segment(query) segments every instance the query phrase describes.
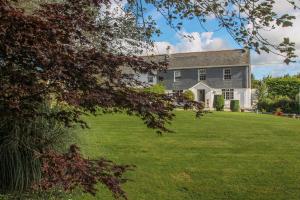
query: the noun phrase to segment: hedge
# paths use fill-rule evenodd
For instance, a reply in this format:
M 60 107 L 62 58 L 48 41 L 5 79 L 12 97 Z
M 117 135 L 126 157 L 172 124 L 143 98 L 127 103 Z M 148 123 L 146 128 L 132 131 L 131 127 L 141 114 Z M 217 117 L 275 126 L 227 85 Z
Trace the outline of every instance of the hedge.
M 216 110 L 217 111 L 223 111 L 224 109 L 224 103 L 225 105 L 224 100 L 224 96 L 222 95 L 215 95 L 214 98 L 214 107 Z
M 287 97 L 278 97 L 274 99 L 267 98 L 259 102 L 257 105 L 258 110 L 268 112 L 274 112 L 279 108 L 285 113 L 299 113 L 299 102 L 293 99 L 291 99 Z
M 295 77 L 283 77 L 279 78 L 269 78 L 265 80 L 265 82 L 267 86 L 269 95 L 272 96 L 286 96 L 290 98 L 291 99 L 295 99 L 295 96 L 299 93 L 300 83 L 300 79 Z
M 239 112 L 240 110 L 240 104 L 239 100 L 231 100 L 230 103 L 230 108 L 232 112 Z

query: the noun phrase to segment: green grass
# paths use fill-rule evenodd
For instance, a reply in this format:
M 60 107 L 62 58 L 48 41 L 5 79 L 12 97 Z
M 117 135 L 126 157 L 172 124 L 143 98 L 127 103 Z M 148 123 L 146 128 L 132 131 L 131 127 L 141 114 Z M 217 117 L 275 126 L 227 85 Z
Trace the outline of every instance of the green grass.
M 244 113 L 227 113 L 223 112 L 210 114 L 201 119 L 195 119 L 193 112 L 177 111 L 177 116 L 171 128 L 177 132 L 160 136 L 152 130 L 146 128 L 141 121 L 136 118 L 123 115 L 108 115 L 88 118 L 91 129 L 83 131 L 79 134 L 80 145 L 84 154 L 92 159 L 102 156 L 123 164 L 135 164 L 137 167 L 135 171 L 126 174 L 132 181 L 126 183 L 124 187 L 130 200 L 186 200 L 191 199 L 195 200 L 226 199 L 230 200 L 267 199 L 285 200 L 300 199 L 300 121 L 292 119 L 263 115 Z M 111 194 L 102 187 L 96 198 L 86 194 L 73 196 L 75 200 L 88 200 L 97 199 L 112 200 Z

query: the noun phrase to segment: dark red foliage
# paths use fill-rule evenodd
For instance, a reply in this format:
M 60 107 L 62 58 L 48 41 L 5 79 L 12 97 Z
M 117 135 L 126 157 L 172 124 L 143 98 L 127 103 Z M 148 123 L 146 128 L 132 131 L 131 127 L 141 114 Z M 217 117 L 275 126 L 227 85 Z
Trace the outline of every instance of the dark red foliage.
M 95 16 L 85 10 L 90 6 L 95 6 L 94 1 L 70 0 L 63 3 L 45 4 L 31 15 L 27 14 L 23 11 L 14 7 L 7 0 L 0 0 L 0 65 L 1 69 L 0 80 L 0 103 L 4 109 L 0 112 L 5 115 L 14 115 L 20 117 L 32 117 L 36 115 L 43 115 L 36 108 L 39 103 L 48 100 L 50 94 L 55 97 L 58 102 L 70 105 L 72 109 L 63 110 L 55 116 L 51 116 L 63 121 L 68 125 L 77 122 L 84 123 L 78 119 L 84 110 L 95 113 L 98 107 L 104 109 L 117 111 L 122 110 L 138 115 L 143 119 L 149 127 L 161 129 L 165 132 L 164 124 L 174 116 L 170 113 L 173 109 L 171 98 L 164 95 L 155 95 L 138 91 L 132 87 L 142 84 L 123 72 L 124 67 L 130 68 L 135 72 L 146 73 L 155 70 L 164 70 L 167 63 L 153 63 L 145 62 L 141 57 L 114 55 L 105 50 L 105 44 L 99 50 L 85 33 L 94 34 L 100 31 L 104 32 L 109 28 L 98 26 L 95 22 Z
M 97 183 L 101 183 L 105 185 L 112 193 L 116 199 L 121 198 L 127 199 L 125 192 L 122 190 L 121 185 L 128 180 L 122 177 L 125 171 L 132 170 L 135 166 L 123 165 L 117 165 L 110 161 L 103 159 L 95 160 L 91 160 L 83 158 L 79 152 L 79 148 L 73 144 L 67 153 L 62 154 L 56 152 L 52 150 L 44 152 L 40 158 L 42 161 L 42 180 L 37 184 L 33 186 L 35 190 L 43 190 L 47 191 L 54 188 L 61 188 L 68 192 L 73 190 L 78 187 L 82 189 L 85 192 L 95 195 L 97 191 L 96 186 Z
M 31 120 L 38 116 L 42 116 L 63 122 L 68 126 L 78 123 L 85 127 L 85 122 L 80 120 L 80 116 L 87 112 L 96 114 L 100 107 L 102 112 L 125 112 L 130 115 L 136 115 L 142 119 L 148 127 L 156 129 L 160 132 L 169 130 L 164 126 L 174 117 L 172 112 L 174 108 L 174 102 L 180 97 L 147 93 L 135 88 L 144 85 L 131 75 L 124 73 L 124 68 L 129 69 L 134 73 L 151 73 L 155 71 L 165 70 L 167 66 L 166 62 L 157 63 L 144 61 L 141 57 L 113 54 L 109 49 L 109 41 L 101 38 L 103 34 L 105 39 L 110 36 L 110 24 L 101 25 L 96 22 L 96 17 L 91 8 L 98 9 L 109 1 L 101 0 L 67 0 L 60 3 L 50 3 L 41 5 L 38 9 L 30 13 L 18 8 L 8 0 L 0 0 L 0 117 L 7 116 L 11 118 Z M 45 190 L 59 185 L 66 190 L 71 190 L 78 186 L 82 186 L 84 191 L 95 194 L 96 190 L 94 186 L 98 182 L 105 184 L 113 193 L 117 197 L 126 197 L 119 186 L 124 180 L 121 176 L 129 166 L 118 166 L 106 160 L 92 161 L 82 158 L 76 147 L 72 146 L 68 154 L 60 154 L 53 151 L 43 152 L 41 158 L 43 162 L 43 179 L 38 186 Z M 43 113 L 39 108 L 40 104 L 55 100 L 61 107 L 60 111 L 53 114 Z M 195 102 L 186 102 L 187 107 L 195 106 L 199 109 L 203 108 Z M 99 36 L 101 42 L 95 43 L 93 39 L 95 35 Z

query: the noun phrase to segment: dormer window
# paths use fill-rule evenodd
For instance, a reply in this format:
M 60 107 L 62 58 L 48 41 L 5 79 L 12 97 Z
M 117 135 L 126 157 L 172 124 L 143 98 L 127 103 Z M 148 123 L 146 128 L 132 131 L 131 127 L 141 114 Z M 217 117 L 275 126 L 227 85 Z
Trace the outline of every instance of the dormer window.
M 202 81 L 206 80 L 206 69 L 202 68 L 200 69 L 198 69 L 198 81 Z
M 174 82 L 178 82 L 181 78 L 181 71 L 174 71 Z
M 231 69 L 230 68 L 226 68 L 225 70 L 224 68 L 223 75 L 223 79 L 226 80 L 231 80 Z

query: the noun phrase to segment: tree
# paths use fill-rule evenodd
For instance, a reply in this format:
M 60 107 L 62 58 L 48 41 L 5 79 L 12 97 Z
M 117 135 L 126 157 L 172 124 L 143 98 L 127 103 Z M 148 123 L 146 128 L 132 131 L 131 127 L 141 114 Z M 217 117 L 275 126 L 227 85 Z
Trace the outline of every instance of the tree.
M 124 196 L 120 186 L 123 181 L 122 177 L 123 171 L 113 171 L 118 169 L 117 165 L 111 166 L 99 161 L 89 162 L 79 158 L 79 154 L 69 161 L 64 161 L 64 156 L 47 156 L 48 160 L 43 159 L 47 155 L 53 151 L 52 144 L 45 143 L 41 138 L 45 138 L 43 129 L 37 132 L 33 122 L 42 119 L 47 123 L 55 121 L 68 127 L 78 124 L 83 127 L 87 127 L 86 123 L 80 119 L 81 115 L 87 113 L 98 114 L 100 106 L 102 112 L 125 112 L 130 115 L 138 115 L 149 128 L 155 128 L 158 132 L 169 131 L 164 125 L 174 117 L 172 112 L 174 97 L 138 91 L 134 88 L 142 83 L 123 71 L 125 67 L 132 69 L 135 73 L 148 73 L 165 69 L 168 64 L 164 62 L 154 63 L 147 62 L 133 54 L 137 52 L 130 51 L 125 54 L 113 42 L 119 39 L 124 39 L 124 35 L 118 33 L 118 28 L 125 27 L 124 23 L 132 24 L 132 18 L 129 13 L 128 20 L 111 19 L 109 14 L 99 17 L 99 9 L 108 9 L 103 1 L 68 0 L 57 3 L 45 3 L 27 12 L 21 9 L 11 1 L 0 0 L 0 69 L 0 119 L 1 123 L 5 122 L 5 126 L 1 126 L 0 143 L 1 152 L 0 177 L 1 192 L 14 192 L 21 193 L 27 190 L 39 180 L 45 185 L 38 184 L 40 189 L 51 189 L 45 186 L 60 186 L 63 182 L 56 179 L 46 179 L 48 174 L 42 172 L 52 166 L 61 166 L 65 163 L 74 162 L 73 166 L 92 165 L 78 170 L 79 179 L 75 174 L 62 174 L 58 171 L 52 170 L 51 176 L 65 175 L 70 184 L 85 186 L 84 191 L 94 194 L 94 187 L 98 181 L 110 187 L 115 196 Z M 140 40 L 146 41 L 151 28 L 143 28 L 140 34 L 134 35 L 140 27 L 130 26 L 134 29 L 126 32 L 136 39 L 130 47 L 135 47 Z M 39 108 L 44 104 L 48 105 L 50 101 L 55 103 L 60 108 L 52 112 L 47 112 Z M 97 179 L 81 178 L 95 170 L 99 176 L 90 176 Z M 112 176 L 100 177 L 101 173 L 108 173 Z M 191 106 L 196 104 L 192 101 Z M 109 22 L 104 21 L 110 18 Z
M 251 87 L 255 89 L 257 89 L 258 88 L 260 84 L 260 80 L 256 80 L 254 75 L 252 72 L 251 77 Z
M 184 92 L 183 95 L 184 97 L 190 101 L 194 101 L 195 100 L 195 96 L 193 92 L 190 90 L 188 90 Z
M 260 35 L 259 30 L 263 28 L 284 27 L 292 25 L 293 16 L 287 15 L 278 16 L 272 11 L 274 1 L 234 1 L 230 0 L 216 1 L 199 0 L 195 1 L 164 0 L 160 1 L 151 0 L 143 1 L 128 0 L 126 6 L 122 7 L 124 16 L 114 16 L 110 10 L 111 4 L 110 0 L 67 0 L 33 1 L 27 0 L 30 4 L 8 0 L 0 0 L 0 117 L 2 121 L 8 121 L 10 125 L 17 121 L 18 126 L 2 131 L 0 137 L 0 148 L 10 143 L 6 139 L 13 141 L 18 153 L 14 154 L 0 152 L 1 156 L 6 156 L 10 163 L 19 162 L 19 155 L 26 159 L 28 165 L 22 169 L 27 178 L 18 184 L 20 192 L 26 190 L 37 180 L 33 177 L 39 174 L 26 175 L 28 166 L 33 167 L 32 161 L 36 161 L 35 154 L 41 155 L 38 163 L 34 168 L 38 168 L 39 164 L 45 167 L 49 161 L 67 163 L 74 162 L 74 166 L 80 162 L 91 167 L 97 164 L 81 159 L 75 147 L 70 150 L 74 156 L 71 161 L 62 159 L 66 155 L 53 153 L 51 145 L 40 145 L 36 147 L 32 144 L 40 140 L 28 140 L 31 148 L 14 139 L 14 132 L 22 126 L 31 133 L 31 129 L 29 125 L 37 119 L 54 120 L 68 127 L 79 124 L 83 127 L 87 127 L 86 123 L 80 119 L 81 115 L 88 113 L 96 114 L 100 112 L 125 112 L 130 115 L 135 115 L 141 118 L 149 128 L 154 128 L 160 132 L 169 131 L 164 125 L 173 119 L 174 100 L 185 98 L 179 95 L 172 96 L 145 92 L 134 89 L 143 84 L 123 69 L 128 68 L 135 73 L 150 73 L 165 70 L 168 65 L 167 61 L 157 62 L 150 62 L 136 56 L 152 44 L 151 35 L 161 33 L 156 27 L 154 19 L 143 16 L 147 4 L 152 4 L 167 20 L 169 25 L 179 31 L 183 25 L 181 20 L 195 18 L 202 24 L 213 14 L 219 22 L 219 26 L 226 29 L 238 43 L 258 52 L 262 51 L 278 53 L 285 57 L 285 62 L 289 63 L 295 56 L 294 44 L 287 38 L 280 44 L 271 44 Z M 110 178 L 121 180 L 121 172 L 112 173 L 113 167 L 102 165 L 89 171 L 108 170 L 113 174 Z M 55 112 L 46 112 L 39 107 L 44 104 L 48 104 L 55 101 L 58 108 Z M 187 101 L 185 108 L 197 107 L 199 116 L 203 107 L 195 102 Z M 78 184 L 91 185 L 84 191 L 94 193 L 90 188 L 98 182 L 93 179 L 86 179 L 90 184 L 79 182 Z M 1 169 L 9 175 L 14 173 L 9 166 L 1 162 Z M 16 185 L 14 181 L 20 181 L 1 176 L 10 185 Z M 68 183 L 74 182 L 77 177 L 72 173 Z M 115 187 L 119 190 L 121 181 L 114 181 Z M 22 132 L 18 132 L 19 136 L 28 137 Z M 85 167 L 82 173 L 87 172 L 90 167 Z M 116 196 L 124 195 L 112 190 Z M 289 0 L 290 5 L 297 6 L 293 1 Z M 59 186 L 64 179 L 56 182 Z M 54 167 L 63 163 L 54 163 Z M 55 186 L 55 181 L 49 184 Z M 44 177 L 38 178 L 47 178 L 47 172 Z

